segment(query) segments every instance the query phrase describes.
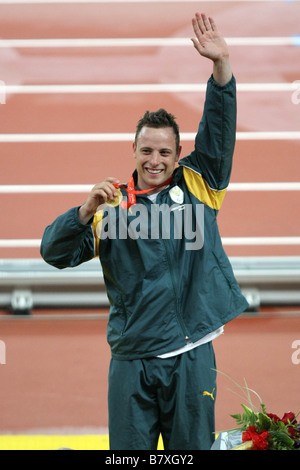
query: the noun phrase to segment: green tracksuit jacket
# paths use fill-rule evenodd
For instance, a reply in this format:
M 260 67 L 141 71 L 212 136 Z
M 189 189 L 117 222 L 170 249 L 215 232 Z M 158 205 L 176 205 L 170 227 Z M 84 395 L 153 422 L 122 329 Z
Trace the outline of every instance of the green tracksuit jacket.
M 236 86 L 234 76 L 226 86 L 219 86 L 211 76 L 208 81 L 203 116 L 201 120 L 195 142 L 195 148 L 190 155 L 180 160 L 170 185 L 159 193 L 154 205 L 146 195 L 137 196 L 137 204 L 128 211 L 120 206 L 99 211 L 87 225 L 80 224 L 77 206 L 59 217 L 45 230 L 41 246 L 41 254 L 46 262 L 58 268 L 72 267 L 99 255 L 110 305 L 107 335 L 113 358 L 127 360 L 156 356 L 181 347 L 190 341 L 194 342 L 225 324 L 246 309 L 248 305 L 238 286 L 229 261 L 223 249 L 217 223 L 217 215 L 228 185 L 232 166 L 236 127 Z M 125 199 L 126 191 L 122 190 Z

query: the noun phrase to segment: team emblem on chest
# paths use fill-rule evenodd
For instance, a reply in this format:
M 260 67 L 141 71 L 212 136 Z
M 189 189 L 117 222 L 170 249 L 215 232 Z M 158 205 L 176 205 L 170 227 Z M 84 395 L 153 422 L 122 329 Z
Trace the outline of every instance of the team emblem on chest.
M 169 193 L 171 198 L 175 203 L 182 204 L 184 200 L 184 194 L 182 190 L 181 190 L 177 185 L 170 189 Z

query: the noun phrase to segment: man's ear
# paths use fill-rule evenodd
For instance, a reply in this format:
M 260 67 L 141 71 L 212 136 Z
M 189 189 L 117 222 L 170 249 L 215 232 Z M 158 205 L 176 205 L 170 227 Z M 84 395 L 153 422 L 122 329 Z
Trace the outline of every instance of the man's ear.
M 175 160 L 175 162 L 178 162 L 181 154 L 182 148 L 182 146 L 180 145 L 177 152 Z
M 133 157 L 136 158 L 135 151 L 136 153 L 136 147 L 135 142 L 132 143 L 133 153 Z

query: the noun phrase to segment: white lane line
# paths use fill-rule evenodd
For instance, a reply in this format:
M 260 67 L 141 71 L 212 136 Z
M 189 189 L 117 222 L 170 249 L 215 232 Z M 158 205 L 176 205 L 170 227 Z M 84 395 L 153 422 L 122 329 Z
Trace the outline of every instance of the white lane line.
M 256 245 L 300 245 L 300 237 L 222 237 L 222 241 L 224 245 L 247 245 L 251 246 Z
M 184 37 L 153 37 L 149 38 L 61 38 L 27 39 L 0 39 L 0 48 L 91 48 L 101 48 L 122 47 L 126 48 L 131 47 L 191 47 L 191 42 L 190 38 Z M 261 36 L 245 37 L 227 37 L 226 40 L 229 46 L 288 46 L 299 45 L 299 40 L 300 36 L 295 34 L 290 36 L 275 36 L 265 37 Z
M 290 246 L 300 245 L 300 237 L 294 236 L 296 237 L 269 237 L 223 237 L 222 240 L 223 245 L 238 246 L 244 245 L 245 246 L 275 246 L 283 245 Z M 35 248 L 40 247 L 41 239 L 0 239 L 0 248 Z
M 65 85 L 3 85 L 6 95 L 13 94 L 58 94 L 113 93 L 147 93 L 198 92 L 205 92 L 206 88 L 206 84 L 190 83 L 162 83 L 156 84 L 151 83 L 147 84 L 81 84 L 73 85 L 69 84 Z M 237 92 L 289 92 L 299 90 L 300 95 L 300 80 L 289 83 L 243 83 L 237 84 Z
M 0 4 L 7 4 L 11 5 L 20 4 L 58 4 L 56 3 L 63 4 L 104 4 L 125 3 L 123 4 L 132 3 L 181 3 L 186 5 L 186 3 L 199 3 L 199 0 L 1 0 Z M 245 3 L 245 1 L 248 3 L 277 3 L 275 2 L 286 3 L 299 2 L 300 0 L 209 0 L 210 2 L 223 3 Z
M 24 194 L 47 193 L 84 193 L 89 192 L 92 188 L 94 184 L 37 184 L 35 185 L 0 185 L 0 194 Z M 296 191 L 300 191 L 300 182 L 238 182 L 229 184 L 228 191 Z
M 0 143 L 36 143 L 67 142 L 132 142 L 134 138 L 134 133 L 69 133 L 47 134 L 27 134 L 0 134 Z M 237 132 L 236 136 L 238 140 L 260 140 L 300 140 L 300 131 L 258 131 L 256 132 Z M 181 135 L 181 141 L 194 141 L 196 133 L 183 132 Z

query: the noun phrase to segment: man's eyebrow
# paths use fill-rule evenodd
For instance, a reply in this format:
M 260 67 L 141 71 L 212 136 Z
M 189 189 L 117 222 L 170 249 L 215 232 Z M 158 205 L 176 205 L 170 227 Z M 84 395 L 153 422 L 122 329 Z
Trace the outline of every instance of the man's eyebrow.
M 153 147 L 152 147 L 148 145 L 145 145 L 140 147 L 140 150 L 153 150 Z M 159 149 L 159 152 L 163 152 L 167 151 L 168 152 L 172 152 L 172 149 L 168 147 L 164 147 Z

